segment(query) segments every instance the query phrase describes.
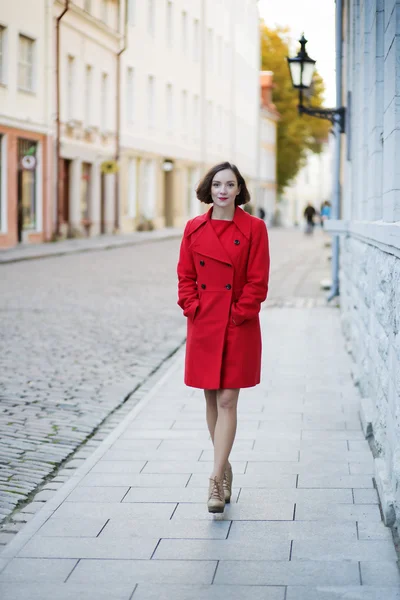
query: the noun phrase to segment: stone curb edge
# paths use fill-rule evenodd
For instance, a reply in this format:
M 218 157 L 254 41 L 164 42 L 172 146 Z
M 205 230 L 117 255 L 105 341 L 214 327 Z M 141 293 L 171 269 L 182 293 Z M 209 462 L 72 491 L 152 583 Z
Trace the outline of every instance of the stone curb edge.
M 39 253 L 25 256 L 10 258 L 0 256 L 0 266 L 2 265 L 40 259 L 57 257 L 74 254 L 80 254 L 115 249 L 148 243 L 157 242 L 180 238 L 182 236 L 182 232 L 170 233 L 164 236 L 154 237 L 148 237 L 144 239 L 131 240 L 127 241 L 120 241 L 116 240 L 115 243 L 107 243 L 101 246 L 97 246 L 77 248 L 73 248 L 62 250 L 58 250 L 54 247 L 54 252 Z
M 75 472 L 71 477 L 39 511 L 11 541 L 0 554 L 0 573 L 7 565 L 18 553 L 40 528 L 52 515 L 67 497 L 71 493 L 84 477 L 120 436 L 141 411 L 145 407 L 164 384 L 164 383 L 180 365 L 183 359 L 184 351 L 184 346 L 170 359 L 171 363 L 162 377 L 157 381 L 152 389 L 134 406 L 130 412 L 102 442 L 99 446 L 84 462 Z

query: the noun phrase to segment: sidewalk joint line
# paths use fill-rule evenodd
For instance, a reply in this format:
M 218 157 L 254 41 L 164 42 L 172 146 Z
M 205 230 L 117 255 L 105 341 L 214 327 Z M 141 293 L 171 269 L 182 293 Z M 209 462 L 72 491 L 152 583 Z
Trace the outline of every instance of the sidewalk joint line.
M 294 503 L 293 518 L 292 520 L 295 521 L 296 512 L 296 508 L 297 504 L 295 503 Z
M 124 495 L 122 499 L 121 498 L 120 502 L 121 504 L 129 492 L 132 488 L 132 486 L 129 486 L 128 490 L 127 491 Z
M 361 563 L 362 562 L 358 561 L 359 572 L 360 584 L 362 587 L 363 583 L 362 578 L 361 567 Z
M 289 557 L 289 561 L 291 561 L 292 557 L 293 541 L 294 540 L 291 540 L 290 547 Z
M 228 528 L 226 538 L 224 539 L 228 539 L 230 532 L 233 522 L 232 520 L 231 520 Z
M 163 538 L 159 538 L 159 539 L 153 552 L 149 560 L 152 560 L 155 553 L 162 539 Z
M 211 584 L 211 586 L 214 582 L 215 578 L 219 564 L 220 561 L 218 559 L 217 562 L 213 576 Z
M 133 600 L 132 599 L 137 589 L 139 584 L 135 584 L 132 594 L 130 595 L 129 600 Z
M 298 473 L 296 476 L 296 489 L 298 489 L 299 475 Z
M 356 525 L 357 539 L 360 540 L 359 533 L 359 528 L 358 521 L 356 521 Z
M 193 475 L 193 474 L 192 472 L 189 476 L 188 481 L 186 483 L 185 488 L 187 488 L 190 481 Z
M 354 504 L 355 504 L 354 489 L 355 488 L 351 488 L 353 503 Z
M 171 515 L 169 520 L 173 520 L 172 519 L 180 503 L 178 502 L 177 502 L 175 507 Z
M 79 558 L 76 563 L 73 567 L 69 574 L 67 576 L 65 580 L 64 581 L 65 584 L 76 568 L 79 563 L 80 563 L 81 559 Z
M 145 463 L 139 472 L 139 474 L 143 473 L 143 471 L 146 466 L 149 462 L 150 461 L 146 460 Z
M 110 519 L 107 519 L 105 523 L 96 536 L 96 538 L 98 538 L 104 529 L 107 525 L 109 523 Z
M 240 494 L 241 494 L 242 489 L 240 486 L 236 501 L 236 503 L 238 503 Z

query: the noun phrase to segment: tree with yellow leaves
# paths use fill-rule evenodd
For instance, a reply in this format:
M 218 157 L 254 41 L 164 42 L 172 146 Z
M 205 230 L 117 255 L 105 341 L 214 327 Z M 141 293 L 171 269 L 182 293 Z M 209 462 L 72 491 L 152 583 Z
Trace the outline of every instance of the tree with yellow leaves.
M 274 75 L 273 101 L 280 115 L 277 133 L 277 186 L 279 195 L 289 185 L 303 165 L 308 149 L 319 154 L 322 149 L 322 142 L 327 139 L 331 126 L 329 121 L 305 115 L 298 115 L 298 91 L 293 88 L 286 58 L 289 54 L 289 44 L 288 29 L 280 27 L 271 30 L 262 22 L 261 27 L 261 58 L 262 70 L 272 71 Z M 308 99 L 310 106 L 321 107 L 323 103 L 324 83 L 320 75 L 315 70 L 312 89 Z

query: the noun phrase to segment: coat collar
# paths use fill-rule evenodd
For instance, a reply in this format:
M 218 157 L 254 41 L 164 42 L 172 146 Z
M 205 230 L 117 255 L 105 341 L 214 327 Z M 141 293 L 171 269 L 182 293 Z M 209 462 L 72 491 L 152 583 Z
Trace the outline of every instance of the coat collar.
M 250 239 L 251 221 L 251 216 L 241 208 L 237 206 L 235 210 L 233 221 L 243 234 L 248 240 Z M 211 226 L 209 222 L 211 219 L 213 208 L 212 206 L 207 212 L 193 219 L 191 228 L 190 229 L 190 234 L 197 230 L 198 228 L 207 223 Z
M 192 242 L 192 248 L 197 249 L 204 255 L 209 256 L 224 263 L 232 264 L 232 262 L 217 236 L 211 223 L 212 207 L 206 213 L 195 218 L 192 222 L 189 234 L 199 230 L 198 234 Z M 233 220 L 234 223 L 247 239 L 250 239 L 251 217 L 243 209 L 236 207 Z

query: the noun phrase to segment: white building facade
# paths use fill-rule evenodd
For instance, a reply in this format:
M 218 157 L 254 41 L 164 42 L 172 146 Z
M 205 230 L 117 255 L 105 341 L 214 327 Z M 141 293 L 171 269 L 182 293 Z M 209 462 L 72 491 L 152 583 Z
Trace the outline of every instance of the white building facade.
M 52 143 L 51 98 L 48 75 L 51 65 L 51 45 L 49 39 L 50 5 L 40 0 L 16 0 L 11 3 L 1 0 L 0 5 L 0 247 L 7 247 L 22 242 L 41 242 L 51 233 L 51 191 L 50 187 L 53 141 Z
M 340 284 L 343 325 L 354 364 L 354 377 L 359 386 L 362 397 L 362 417 L 366 435 L 373 436 L 375 451 L 375 477 L 382 505 L 384 518 L 387 524 L 400 524 L 400 2 L 395 0 L 343 0 L 344 18 L 343 30 L 344 52 L 343 78 L 345 87 L 343 99 L 347 107 L 347 122 L 343 150 L 343 175 L 342 218 L 336 229 L 342 233 L 340 247 Z
M 275 106 L 272 101 L 273 79 L 273 73 L 269 71 L 264 71 L 260 73 L 260 114 L 259 137 L 258 172 L 257 194 L 256 199 L 256 213 L 259 214 L 259 209 L 263 209 L 265 216 L 265 220 L 269 225 L 273 223 L 276 210 L 277 194 L 277 166 L 276 162 L 277 148 L 277 126 L 279 119 L 279 114 Z
M 254 194 L 257 181 L 259 86 L 259 20 L 256 0 L 128 0 L 128 23 L 127 50 L 123 53 L 122 83 L 121 185 L 120 190 L 121 226 L 126 232 L 141 227 L 182 226 L 187 219 L 201 212 L 202 208 L 195 194 L 196 185 L 206 169 L 216 163 L 227 160 L 235 162 L 247 180 Z

